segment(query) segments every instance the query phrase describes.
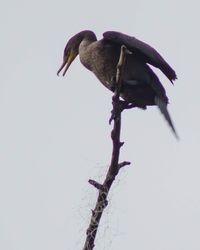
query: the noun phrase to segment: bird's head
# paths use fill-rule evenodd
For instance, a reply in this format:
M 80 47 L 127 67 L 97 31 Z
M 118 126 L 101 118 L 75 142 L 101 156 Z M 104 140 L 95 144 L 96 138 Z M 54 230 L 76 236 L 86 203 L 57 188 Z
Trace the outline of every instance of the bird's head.
M 96 38 L 95 34 L 92 31 L 86 30 L 80 32 L 71 38 L 70 39 L 67 43 L 65 49 L 64 48 L 63 62 L 57 73 L 58 76 L 61 71 L 65 67 L 64 71 L 63 72 L 63 76 L 65 75 L 69 67 L 79 53 L 79 46 L 81 42 L 82 42 L 84 38 L 92 38 L 94 41 Z
M 63 62 L 57 73 L 58 76 L 59 74 L 62 70 L 64 67 L 63 75 L 63 77 L 66 73 L 69 67 L 74 60 L 78 54 L 79 45 L 80 43 L 79 38 L 78 40 L 75 36 L 71 38 L 66 45 L 65 49 L 64 50 L 63 58 Z

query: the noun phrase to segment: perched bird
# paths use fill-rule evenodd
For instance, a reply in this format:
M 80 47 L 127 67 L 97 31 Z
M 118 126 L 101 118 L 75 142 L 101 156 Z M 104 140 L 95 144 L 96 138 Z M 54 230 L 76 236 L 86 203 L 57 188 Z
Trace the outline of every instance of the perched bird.
M 88 70 L 92 71 L 103 85 L 111 91 L 115 91 L 114 81 L 117 71 L 116 67 L 119 59 L 121 46 L 124 44 L 131 53 L 126 56 L 122 81 L 122 86 L 120 95 L 123 100 L 137 107 L 144 109 L 148 106 L 157 105 L 160 110 L 163 114 L 176 137 L 178 137 L 167 109 L 168 99 L 165 90 L 157 76 L 148 64 L 150 64 L 157 68 L 159 68 L 172 83 L 177 77 L 175 72 L 171 67 L 156 50 L 147 44 L 135 38 L 119 32 L 111 31 L 105 32 L 103 35 L 103 39 L 97 40 L 96 36 L 93 31 L 84 30 L 72 37 L 68 42 L 64 50 L 63 62 L 57 73 L 57 76 L 64 68 L 63 75 L 64 76 L 69 67 L 78 54 L 81 62 Z

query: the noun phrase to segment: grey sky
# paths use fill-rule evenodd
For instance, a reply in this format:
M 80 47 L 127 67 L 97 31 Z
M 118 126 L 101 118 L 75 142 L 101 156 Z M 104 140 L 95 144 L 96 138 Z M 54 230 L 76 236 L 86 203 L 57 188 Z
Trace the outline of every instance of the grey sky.
M 157 71 L 166 89 L 170 101 L 169 110 L 181 140 L 177 143 L 164 119 L 156 107 L 144 111 L 132 110 L 123 113 L 122 128 L 122 139 L 125 143 L 121 153 L 121 159 L 131 161 L 132 165 L 122 170 L 110 194 L 109 205 L 103 217 L 95 249 L 110 250 L 128 249 L 147 250 L 200 250 L 200 185 L 199 178 L 200 174 L 199 153 L 200 128 L 199 109 L 200 105 L 199 62 L 199 53 L 200 35 L 198 26 L 200 22 L 198 1 L 126 1 L 121 2 L 111 1 L 24 1 L 17 1 L 5 1 L 0 11 L 0 28 L 2 32 L 0 51 L 1 56 L 0 115 L 0 249 L 7 250 L 81 249 L 85 238 L 85 232 L 90 216 L 90 211 L 94 206 L 96 199 L 96 191 L 87 182 L 90 177 L 101 182 L 110 161 L 111 147 L 109 119 L 111 107 L 111 93 L 101 85 L 95 77 L 81 65 L 78 58 L 74 62 L 64 78 L 55 76 L 61 62 L 63 49 L 69 37 L 84 29 L 92 29 L 100 39 L 103 32 L 109 30 L 116 30 L 135 36 L 156 48 L 176 71 L 179 78 L 173 87 L 161 73 Z

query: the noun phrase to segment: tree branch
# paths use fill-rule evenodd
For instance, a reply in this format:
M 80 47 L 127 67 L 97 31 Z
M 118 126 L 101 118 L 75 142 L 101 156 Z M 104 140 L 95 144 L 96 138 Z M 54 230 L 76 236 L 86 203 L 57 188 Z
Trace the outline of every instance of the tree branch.
M 122 84 L 122 80 L 124 69 L 126 54 L 130 53 L 125 46 L 121 46 L 121 51 L 119 61 L 117 66 L 116 81 L 116 85 L 115 92 L 112 99 L 113 108 L 111 117 L 109 121 L 114 120 L 114 125 L 112 130 L 111 135 L 113 146 L 111 161 L 106 177 L 103 184 L 99 184 L 99 183 L 93 180 L 89 180 L 89 183 L 99 190 L 99 192 L 95 208 L 92 212 L 92 214 L 89 226 L 86 232 L 86 239 L 83 250 L 91 250 L 94 248 L 94 244 L 96 235 L 100 221 L 102 215 L 104 210 L 108 203 L 107 199 L 108 193 L 114 180 L 118 173 L 121 168 L 127 165 L 130 165 L 130 162 L 125 162 L 119 163 L 119 159 L 120 149 L 123 145 L 123 142 L 120 142 L 121 122 L 121 112 L 123 111 L 119 97 Z

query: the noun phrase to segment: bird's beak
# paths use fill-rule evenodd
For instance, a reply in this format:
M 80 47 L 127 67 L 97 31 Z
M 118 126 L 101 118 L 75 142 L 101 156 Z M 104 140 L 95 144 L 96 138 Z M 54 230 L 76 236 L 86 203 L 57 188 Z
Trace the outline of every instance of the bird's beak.
M 68 55 L 66 57 L 65 55 L 63 62 L 61 66 L 57 72 L 58 77 L 59 75 L 59 74 L 62 70 L 65 66 L 65 68 L 63 73 L 63 77 L 65 75 L 69 67 L 75 58 L 76 57 L 76 53 L 72 52 Z

